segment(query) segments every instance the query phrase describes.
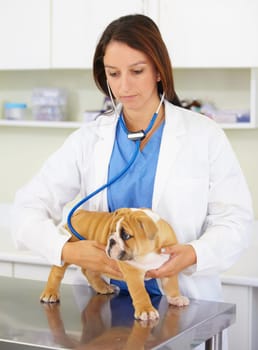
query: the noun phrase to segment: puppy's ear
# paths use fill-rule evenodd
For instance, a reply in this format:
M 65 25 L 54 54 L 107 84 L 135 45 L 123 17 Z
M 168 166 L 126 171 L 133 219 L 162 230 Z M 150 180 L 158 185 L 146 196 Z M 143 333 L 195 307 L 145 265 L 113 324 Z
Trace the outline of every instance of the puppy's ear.
M 115 210 L 113 213 L 112 219 L 111 221 L 110 228 L 111 232 L 115 232 L 116 230 L 117 223 L 129 210 L 126 208 L 122 208 Z
M 148 239 L 153 240 L 158 232 L 158 227 L 154 221 L 149 217 L 146 215 L 141 215 L 137 220 L 140 226 L 141 226 L 145 233 Z

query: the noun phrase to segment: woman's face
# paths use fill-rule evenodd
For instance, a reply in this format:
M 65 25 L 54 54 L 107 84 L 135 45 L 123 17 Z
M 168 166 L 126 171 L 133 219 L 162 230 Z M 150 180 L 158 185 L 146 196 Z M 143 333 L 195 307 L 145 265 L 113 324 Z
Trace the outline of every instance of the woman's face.
M 108 43 L 104 58 L 104 64 L 106 76 L 110 87 L 116 99 L 122 103 L 124 108 L 130 110 L 134 110 L 136 111 L 147 107 L 149 102 L 150 107 L 159 100 L 157 89 L 157 82 L 159 78 L 158 74 L 151 60 L 141 51 L 134 49 L 123 43 L 116 41 Z

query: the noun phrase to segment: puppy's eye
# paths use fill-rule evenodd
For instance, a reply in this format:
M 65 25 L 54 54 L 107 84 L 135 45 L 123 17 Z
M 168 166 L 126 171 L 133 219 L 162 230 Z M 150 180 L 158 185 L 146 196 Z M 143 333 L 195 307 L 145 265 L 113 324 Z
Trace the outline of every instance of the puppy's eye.
M 132 236 L 129 234 L 123 229 L 122 228 L 120 235 L 121 239 L 125 241 L 130 239 Z

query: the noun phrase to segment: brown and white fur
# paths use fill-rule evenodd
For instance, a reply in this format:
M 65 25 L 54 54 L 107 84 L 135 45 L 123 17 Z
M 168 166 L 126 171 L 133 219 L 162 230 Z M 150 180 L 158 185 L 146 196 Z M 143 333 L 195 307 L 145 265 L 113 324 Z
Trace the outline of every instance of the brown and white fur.
M 129 292 L 131 296 L 135 310 L 134 318 L 144 320 L 159 318 L 158 311 L 152 306 L 150 298 L 144 286 L 144 278 L 146 271 L 158 267 L 166 261 L 170 257 L 168 255 L 160 254 L 160 248 L 177 244 L 177 239 L 173 230 L 169 224 L 150 209 L 145 209 L 121 208 L 112 213 L 106 212 L 92 212 L 83 210 L 79 210 L 72 216 L 72 224 L 76 231 L 89 240 L 96 240 L 100 243 L 106 245 L 106 251 L 108 256 L 116 260 L 123 275 L 123 279 L 127 283 Z M 65 263 L 62 267 L 53 266 L 50 272 L 47 284 L 40 298 L 41 302 L 59 302 L 59 288 L 66 269 L 69 264 Z M 184 306 L 189 304 L 189 300 L 180 294 L 177 275 L 170 277 L 161 279 L 161 284 L 169 304 L 180 306 Z M 83 273 L 92 287 L 97 292 L 103 294 L 115 293 L 116 287 L 107 283 L 104 279 L 101 278 L 101 274 L 88 269 L 82 269 Z M 76 241 L 79 239 L 72 234 L 70 241 Z M 115 276 L 109 276 L 108 277 L 115 278 Z

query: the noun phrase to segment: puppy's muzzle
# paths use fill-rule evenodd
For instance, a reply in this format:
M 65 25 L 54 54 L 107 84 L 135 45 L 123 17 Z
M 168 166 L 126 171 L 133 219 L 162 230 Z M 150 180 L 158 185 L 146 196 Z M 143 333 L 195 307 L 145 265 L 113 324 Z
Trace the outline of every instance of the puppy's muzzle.
M 128 260 L 132 260 L 132 258 L 125 250 L 121 248 L 114 238 L 111 237 L 108 242 L 106 252 L 109 257 L 114 259 L 124 261 Z

